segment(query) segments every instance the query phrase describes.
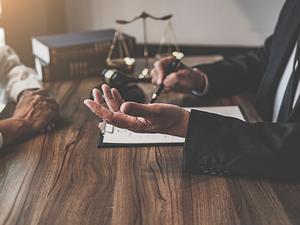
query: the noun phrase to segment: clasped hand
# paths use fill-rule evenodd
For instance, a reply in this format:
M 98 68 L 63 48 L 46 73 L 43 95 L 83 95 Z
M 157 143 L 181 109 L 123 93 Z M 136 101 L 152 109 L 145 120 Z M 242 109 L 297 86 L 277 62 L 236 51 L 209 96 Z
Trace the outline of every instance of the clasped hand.
M 13 116 L 13 119 L 17 119 L 22 121 L 27 129 L 27 132 L 32 133 L 36 133 L 40 132 L 44 129 L 48 128 L 49 130 L 53 125 L 53 121 L 59 118 L 59 106 L 56 101 L 52 98 L 48 97 L 44 90 L 28 90 L 24 91 L 20 97 Z
M 101 119 L 114 126 L 127 129 L 139 133 L 160 133 L 174 135 L 182 137 L 185 137 L 187 129 L 190 113 L 182 108 L 173 105 L 165 104 L 140 104 L 132 102 L 125 102 L 118 91 L 113 88 L 111 89 L 107 84 L 102 85 L 103 97 L 98 89 L 94 89 L 93 92 L 94 101 L 87 99 L 83 102 L 91 111 Z

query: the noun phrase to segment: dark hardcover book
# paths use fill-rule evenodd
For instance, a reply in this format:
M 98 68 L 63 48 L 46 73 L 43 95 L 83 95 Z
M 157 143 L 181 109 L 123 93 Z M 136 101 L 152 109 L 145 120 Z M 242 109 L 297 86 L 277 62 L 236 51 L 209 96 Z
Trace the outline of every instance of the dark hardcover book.
M 36 57 L 35 60 L 35 68 L 40 80 L 45 81 L 53 81 L 73 79 L 79 78 L 83 78 L 98 75 L 106 66 L 104 60 L 98 59 L 93 58 L 80 61 L 72 61 L 56 64 L 51 64 L 47 63 L 40 59 Z
M 52 64 L 59 63 L 63 61 L 73 60 L 91 56 L 98 57 L 102 56 L 106 57 L 108 53 L 115 34 L 115 29 L 109 29 L 105 30 L 100 30 L 75 33 L 62 34 L 58 35 L 42 36 L 32 37 L 32 48 L 34 56 L 40 58 L 43 62 Z M 124 40 L 128 47 L 130 54 L 134 54 L 135 46 L 136 42 L 134 37 L 124 34 Z

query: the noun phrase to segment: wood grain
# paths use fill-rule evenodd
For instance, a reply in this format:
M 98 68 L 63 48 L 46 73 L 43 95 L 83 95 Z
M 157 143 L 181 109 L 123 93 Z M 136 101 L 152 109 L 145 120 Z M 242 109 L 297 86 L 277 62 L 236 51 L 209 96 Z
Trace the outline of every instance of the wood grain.
M 61 129 L 48 134 L 42 135 L 6 150 L 0 157 L 0 225 L 109 225 L 160 224 L 164 225 L 223 224 L 233 225 L 238 224 L 300 224 L 300 185 L 296 183 L 288 183 L 265 180 L 215 177 L 211 176 L 198 176 L 182 173 L 182 147 L 165 147 L 97 149 L 96 146 L 98 138 L 96 124 L 97 120 L 85 107 L 82 102 L 89 94 L 90 89 L 100 81 L 96 78 L 48 84 L 48 88 L 61 104 L 61 112 L 67 123 L 62 125 Z M 197 104 L 215 105 L 222 104 L 228 105 L 239 104 L 251 122 L 261 120 L 251 103 L 251 98 L 244 96 L 234 96 L 232 97 L 201 102 Z M 196 104 L 198 100 L 188 96 L 179 96 L 177 104 L 181 104 L 187 99 Z

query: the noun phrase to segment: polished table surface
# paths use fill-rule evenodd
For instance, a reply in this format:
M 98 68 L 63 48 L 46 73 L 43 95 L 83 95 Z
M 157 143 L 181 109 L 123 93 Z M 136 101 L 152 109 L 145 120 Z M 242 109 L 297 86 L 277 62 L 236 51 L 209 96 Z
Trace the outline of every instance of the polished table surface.
M 97 120 L 86 108 L 81 102 L 89 95 L 89 90 L 99 82 L 99 78 L 88 78 L 81 80 L 51 83 L 46 85 L 60 103 L 62 116 L 67 122 L 62 124 L 60 129 L 31 139 L 5 150 L 0 156 L 0 225 L 11 225 L 19 224 L 30 225 L 99 225 L 112 224 L 116 225 L 155 224 L 169 225 L 184 224 L 190 225 L 209 224 L 226 224 L 230 225 L 239 224 L 300 224 L 300 185 L 296 183 L 291 183 L 258 179 L 216 177 L 212 176 L 199 176 L 182 173 L 182 159 L 183 147 L 111 148 L 96 149 L 98 137 L 96 125 Z M 236 96 L 228 98 L 205 101 L 199 100 L 189 96 L 172 94 L 162 96 L 161 101 L 169 101 L 197 105 L 240 105 L 250 122 L 255 122 L 260 120 L 248 97 L 244 96 Z

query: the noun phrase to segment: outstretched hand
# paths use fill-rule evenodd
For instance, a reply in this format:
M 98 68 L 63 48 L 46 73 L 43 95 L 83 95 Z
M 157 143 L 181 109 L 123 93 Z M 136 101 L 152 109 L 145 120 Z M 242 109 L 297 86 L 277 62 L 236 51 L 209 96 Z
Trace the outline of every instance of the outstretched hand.
M 95 114 L 100 118 L 108 123 L 120 128 L 124 128 L 139 133 L 161 133 L 185 137 L 187 129 L 190 113 L 182 108 L 173 105 L 165 104 L 140 104 L 132 102 L 125 102 L 122 98 L 118 90 L 113 88 L 111 90 L 108 85 L 104 84 L 102 88 L 104 96 L 102 96 L 99 90 L 95 89 L 93 91 L 94 101 L 88 99 L 84 101 L 84 104 Z

